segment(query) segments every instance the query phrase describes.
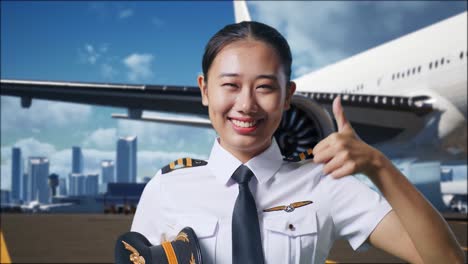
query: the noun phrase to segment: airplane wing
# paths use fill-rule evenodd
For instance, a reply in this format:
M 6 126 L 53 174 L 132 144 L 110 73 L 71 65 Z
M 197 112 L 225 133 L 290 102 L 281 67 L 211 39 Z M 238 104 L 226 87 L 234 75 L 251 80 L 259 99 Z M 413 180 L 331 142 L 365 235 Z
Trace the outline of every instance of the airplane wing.
M 200 91 L 198 87 L 184 86 L 148 85 L 115 84 L 103 83 L 66 82 L 50 81 L 14 80 L 5 80 L 1 79 L 0 95 L 20 97 L 22 106 L 28 108 L 31 104 L 33 99 L 40 99 L 75 103 L 79 103 L 103 106 L 128 108 L 131 116 L 137 118 L 141 115 L 141 110 L 148 110 L 174 113 L 207 115 L 207 109 L 201 105 Z

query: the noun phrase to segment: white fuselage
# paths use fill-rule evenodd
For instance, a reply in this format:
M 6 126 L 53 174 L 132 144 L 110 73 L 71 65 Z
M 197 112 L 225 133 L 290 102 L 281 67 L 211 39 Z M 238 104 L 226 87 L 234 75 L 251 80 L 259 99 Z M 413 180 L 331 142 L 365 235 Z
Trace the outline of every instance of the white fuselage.
M 466 130 L 467 106 L 467 11 L 460 14 L 366 51 L 300 77 L 295 80 L 298 92 L 323 92 L 327 93 L 356 94 L 397 96 L 429 96 L 434 109 L 442 113 L 439 123 L 438 132 L 439 138 L 444 138 L 452 134 L 457 130 Z

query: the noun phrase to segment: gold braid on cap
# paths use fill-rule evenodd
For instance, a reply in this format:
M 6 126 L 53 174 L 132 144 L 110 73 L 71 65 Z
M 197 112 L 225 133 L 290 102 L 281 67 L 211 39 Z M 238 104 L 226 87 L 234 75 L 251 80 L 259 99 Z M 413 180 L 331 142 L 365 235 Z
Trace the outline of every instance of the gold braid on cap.
M 138 251 L 133 247 L 129 244 L 122 240 L 122 242 L 124 245 L 125 249 L 126 249 L 132 252 L 132 253 L 130 256 L 130 261 L 134 264 L 145 264 L 145 259 L 141 256 L 140 256 Z
M 182 241 L 188 243 L 189 241 L 188 235 L 184 232 L 180 232 L 175 239 L 175 241 Z

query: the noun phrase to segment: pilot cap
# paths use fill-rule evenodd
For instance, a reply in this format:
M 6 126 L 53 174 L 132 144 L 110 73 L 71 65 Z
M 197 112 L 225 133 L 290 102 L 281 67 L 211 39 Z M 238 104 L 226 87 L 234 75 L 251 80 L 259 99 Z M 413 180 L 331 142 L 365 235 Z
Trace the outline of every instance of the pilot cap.
M 198 239 L 193 229 L 189 227 L 185 227 L 180 231 L 175 239 L 170 242 L 168 241 L 164 242 L 160 245 L 152 245 L 146 237 L 137 232 L 128 232 L 121 235 L 117 240 L 115 246 L 115 263 L 120 264 L 151 264 L 155 263 L 162 264 L 202 264 L 202 257 Z

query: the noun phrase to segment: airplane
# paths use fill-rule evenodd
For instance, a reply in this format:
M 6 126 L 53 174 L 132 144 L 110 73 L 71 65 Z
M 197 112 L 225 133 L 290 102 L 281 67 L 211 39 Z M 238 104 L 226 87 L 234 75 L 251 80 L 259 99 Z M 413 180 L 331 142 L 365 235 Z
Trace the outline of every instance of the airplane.
M 331 103 L 335 97 L 340 96 L 348 119 L 361 139 L 379 149 L 394 161 L 412 159 L 422 161 L 466 160 L 467 154 L 467 33 L 467 11 L 388 42 L 294 79 L 297 85 L 291 108 L 283 114 L 283 120 L 274 135 L 284 156 L 295 156 L 313 146 L 336 129 L 331 113 Z M 41 99 L 125 108 L 129 111 L 125 114 L 113 114 L 112 118 L 119 118 L 207 127 L 211 126 L 206 108 L 202 106 L 198 86 L 139 85 L 106 83 L 91 83 L 56 81 L 42 81 L 1 79 L 0 95 L 20 97 L 22 107 L 28 108 L 34 99 Z M 245 1 L 234 1 L 235 22 L 252 20 Z M 434 184 L 440 183 L 440 176 L 426 180 Z M 160 113 L 178 114 L 169 116 Z M 150 113 L 145 111 L 158 111 Z

